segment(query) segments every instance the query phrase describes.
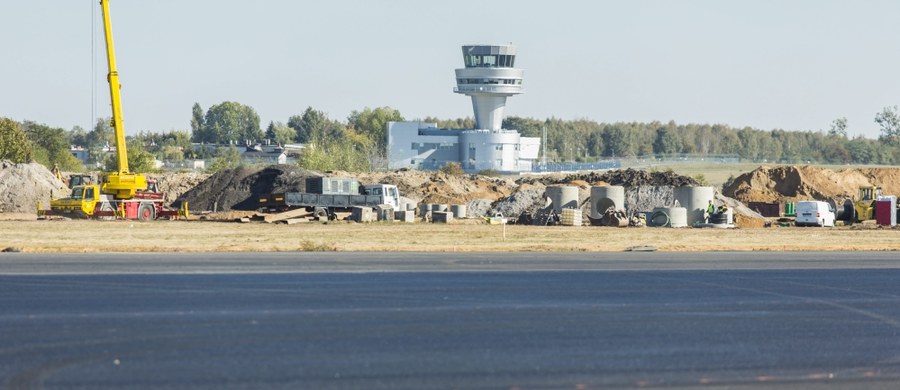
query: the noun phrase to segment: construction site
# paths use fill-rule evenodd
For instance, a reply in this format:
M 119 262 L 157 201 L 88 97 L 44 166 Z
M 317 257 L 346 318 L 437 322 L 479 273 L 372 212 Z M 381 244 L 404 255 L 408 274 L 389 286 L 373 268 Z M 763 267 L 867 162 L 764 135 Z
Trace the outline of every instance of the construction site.
M 191 172 L 148 175 L 148 181 L 155 182 L 166 210 L 187 210 L 158 216 L 147 222 L 121 214 L 100 216 L 70 215 L 39 217 L 38 206 L 46 209 L 53 199 L 68 197 L 73 189 L 40 164 L 14 164 L 0 161 L 0 218 L 4 232 L 0 249 L 23 251 L 99 251 L 112 249 L 101 244 L 104 230 L 119 231 L 127 227 L 129 240 L 147 243 L 128 250 L 198 251 L 285 250 L 427 250 L 450 251 L 495 250 L 591 250 L 899 250 L 895 220 L 881 221 L 871 218 L 856 223 L 843 214 L 836 228 L 794 228 L 785 206 L 810 199 L 840 205 L 855 199 L 859 188 L 875 185 L 885 194 L 899 193 L 900 168 L 855 168 L 837 171 L 809 166 L 760 167 L 737 177 L 723 189 L 700 186 L 695 179 L 669 171 L 657 172 L 631 169 L 536 176 L 495 177 L 410 170 L 365 173 L 308 171 L 292 166 L 240 167 L 211 174 Z M 325 191 L 307 186 L 333 177 L 362 188 L 397 188 L 400 196 L 396 204 L 333 205 L 323 214 L 314 204 L 268 208 L 259 202 L 272 194 L 306 194 Z M 727 209 L 728 217 L 719 220 L 705 212 L 709 200 Z M 746 205 L 775 205 L 755 210 Z M 212 246 L 200 244 L 206 242 L 219 242 Z M 158 235 L 151 230 L 170 232 Z
M 33 251 L 50 250 L 122 250 L 122 246 L 59 246 L 48 249 L 46 232 L 77 230 L 46 226 L 72 219 L 123 221 L 131 228 L 145 224 L 173 224 L 160 229 L 184 229 L 180 223 L 203 221 L 210 231 L 191 238 L 199 243 L 214 235 L 209 223 L 227 223 L 304 226 L 359 224 L 368 230 L 343 237 L 359 244 L 375 236 L 411 236 L 393 231 L 410 225 L 423 232 L 422 224 L 445 226 L 432 235 L 403 243 L 396 241 L 387 246 L 335 245 L 335 240 L 297 245 L 214 247 L 218 250 L 574 250 L 658 249 L 658 245 L 625 236 L 617 245 L 580 244 L 583 235 L 607 234 L 609 229 L 636 231 L 643 229 L 723 230 L 781 229 L 804 225 L 853 230 L 894 230 L 898 212 L 896 197 L 900 192 L 900 168 L 855 168 L 835 171 L 811 166 L 763 166 L 734 178 L 720 188 L 706 185 L 691 177 L 668 171 L 624 169 L 534 175 L 525 170 L 537 157 L 541 140 L 501 127 L 507 97 L 521 94 L 522 70 L 514 67 L 515 47 L 511 45 L 463 45 L 465 68 L 457 69 L 459 85 L 453 91 L 472 97 L 476 128 L 453 130 L 456 138 L 442 143 L 424 142 L 438 130 L 408 123 L 393 132 L 394 121 L 387 124 L 388 139 L 401 138 L 394 157 L 388 156 L 394 169 L 375 172 L 309 171 L 295 165 L 241 166 L 212 173 L 141 173 L 130 170 L 125 139 L 120 91 L 107 3 L 102 3 L 109 70 L 108 77 L 116 151 L 116 170 L 108 172 L 70 173 L 51 172 L 40 164 L 0 161 L 0 219 L 8 228 L 0 242 L 0 249 Z M 520 237 L 561 235 L 568 238 L 551 245 L 495 246 L 451 244 L 431 247 L 439 234 L 454 236 L 453 229 L 468 233 L 482 226 L 501 226 L 503 242 L 509 225 L 522 229 L 540 229 Z M 794 245 L 744 246 L 740 243 L 720 243 L 713 249 L 810 249 Z M 441 157 L 440 167 L 459 167 L 458 171 L 422 167 L 423 156 L 438 156 L 440 150 L 452 151 Z M 703 250 L 699 245 L 668 241 L 661 249 Z M 892 238 L 879 246 L 858 248 L 900 250 L 900 241 Z M 40 233 L 29 232 L 21 222 L 39 219 Z M 470 173 L 481 168 L 506 174 L 489 176 Z M 165 250 L 196 250 L 196 243 Z M 247 235 L 260 241 L 258 232 Z M 163 248 L 151 243 L 144 248 Z M 836 249 L 851 249 L 841 243 Z M 702 238 L 710 233 L 695 233 Z

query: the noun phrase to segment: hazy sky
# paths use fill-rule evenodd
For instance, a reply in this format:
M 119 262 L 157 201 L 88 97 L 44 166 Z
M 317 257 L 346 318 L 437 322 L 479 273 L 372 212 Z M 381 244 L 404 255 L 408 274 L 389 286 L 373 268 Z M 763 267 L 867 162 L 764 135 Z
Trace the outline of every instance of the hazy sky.
M 451 118 L 472 116 L 470 98 L 453 93 L 455 68 L 462 67 L 461 44 L 513 42 L 518 48 L 517 66 L 525 69 L 525 94 L 509 98 L 506 114 L 530 117 L 586 118 L 602 122 L 672 120 L 681 123 L 720 123 L 766 129 L 827 130 L 833 119 L 847 116 L 851 135 L 878 136 L 874 115 L 886 106 L 900 105 L 900 1 L 469 1 L 420 1 L 172 0 L 110 1 L 127 132 L 188 129 L 193 102 L 205 108 L 229 99 L 255 107 L 265 127 L 270 120 L 283 121 L 311 106 L 343 121 L 352 110 L 386 105 L 398 109 L 408 119 L 432 116 Z M 1 6 L 0 115 L 67 128 L 77 125 L 90 129 L 94 116 L 110 117 L 99 5 L 96 0 L 4 0 Z

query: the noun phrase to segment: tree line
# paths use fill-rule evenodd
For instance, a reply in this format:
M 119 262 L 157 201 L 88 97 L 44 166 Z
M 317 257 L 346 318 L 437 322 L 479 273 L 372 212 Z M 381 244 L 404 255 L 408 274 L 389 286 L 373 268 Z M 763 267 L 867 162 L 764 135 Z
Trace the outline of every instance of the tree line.
M 524 137 L 541 137 L 546 134 L 546 159 L 555 162 L 586 162 L 612 158 L 651 158 L 662 155 L 732 155 L 748 161 L 781 163 L 876 164 L 900 164 L 900 111 L 895 105 L 877 113 L 874 120 L 881 128 L 880 138 L 847 137 L 847 118 L 837 118 L 828 130 L 810 131 L 761 130 L 748 127 L 737 128 L 719 124 L 678 124 L 674 122 L 627 122 L 605 123 L 588 120 L 539 119 L 513 116 L 504 120 L 503 127 L 520 131 Z M 402 113 L 390 107 L 367 108 L 352 111 L 344 121 L 331 118 L 324 112 L 310 107 L 282 121 L 270 121 L 263 131 L 258 115 L 252 107 L 227 100 L 204 111 L 198 103 L 193 104 L 189 130 L 173 130 L 166 132 L 143 131 L 127 137 L 129 161 L 134 171 L 145 172 L 153 170 L 153 160 L 213 159 L 212 169 L 232 167 L 242 163 L 237 148 L 258 143 L 303 144 L 306 148 L 298 157 L 298 164 L 309 169 L 363 171 L 386 168 L 386 126 L 389 121 L 404 121 Z M 79 127 L 66 130 L 31 121 L 18 122 L 0 117 L 0 158 L 19 162 L 36 161 L 48 167 L 58 166 L 61 170 L 76 171 L 87 169 L 70 152 L 71 145 L 86 150 L 88 166 L 115 170 L 115 156 L 105 152 L 114 142 L 114 135 L 107 119 L 99 119 L 89 132 Z M 444 119 L 427 117 L 419 121 L 435 123 L 441 128 L 473 128 L 473 118 Z M 223 145 L 217 149 L 193 148 L 193 143 Z
M 518 117 L 509 117 L 504 120 L 503 128 L 520 130 L 523 136 L 540 137 L 546 132 L 547 160 L 584 162 L 612 158 L 651 158 L 662 155 L 732 155 L 752 162 L 850 164 L 879 164 L 890 165 L 900 163 L 900 111 L 897 106 L 887 108 L 875 115 L 875 122 L 881 126 L 881 136 L 877 139 L 847 136 L 847 118 L 837 118 L 827 131 L 788 131 L 777 129 L 768 131 L 747 127 L 737 128 L 719 124 L 677 124 L 673 122 L 632 122 L 600 123 L 588 120 L 539 119 Z

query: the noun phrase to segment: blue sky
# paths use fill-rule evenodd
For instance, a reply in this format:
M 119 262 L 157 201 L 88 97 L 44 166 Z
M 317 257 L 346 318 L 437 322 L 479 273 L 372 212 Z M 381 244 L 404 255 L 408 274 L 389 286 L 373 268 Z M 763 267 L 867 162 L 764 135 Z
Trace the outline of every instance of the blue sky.
M 847 116 L 851 135 L 878 136 L 874 115 L 886 106 L 900 105 L 900 1 L 529 1 L 298 1 L 176 0 L 110 1 L 127 131 L 188 129 L 192 103 L 199 102 L 204 109 L 228 99 L 255 107 L 265 125 L 270 120 L 285 122 L 309 106 L 327 112 L 332 118 L 345 119 L 351 110 L 388 105 L 410 119 L 431 116 L 451 118 L 472 116 L 470 99 L 453 93 L 454 69 L 462 66 L 460 46 L 469 43 L 514 43 L 518 48 L 517 66 L 525 69 L 525 94 L 508 99 L 507 114 L 539 118 L 590 119 L 603 122 L 673 120 L 679 123 L 717 123 L 766 129 L 827 130 L 833 119 Z M 95 116 L 110 116 L 99 7 L 95 0 L 4 1 L 0 6 L 3 58 L 0 62 L 0 116 L 33 120 L 68 129 L 76 124 L 89 129 Z

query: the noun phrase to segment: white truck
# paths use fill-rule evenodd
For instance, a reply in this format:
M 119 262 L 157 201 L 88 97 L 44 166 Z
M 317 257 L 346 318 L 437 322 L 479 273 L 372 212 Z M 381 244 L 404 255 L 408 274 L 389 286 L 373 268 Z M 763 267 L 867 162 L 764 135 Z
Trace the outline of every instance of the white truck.
M 267 194 L 259 197 L 259 209 L 264 212 L 277 212 L 301 208 L 305 209 L 321 220 L 325 219 L 334 220 L 337 212 L 349 212 L 355 206 L 372 207 L 387 206 L 397 210 L 400 204 L 400 194 L 396 185 L 384 184 L 364 185 L 360 186 L 356 179 L 346 178 L 317 177 L 306 179 L 306 192 L 288 192 Z
M 796 226 L 812 226 L 833 227 L 835 224 L 835 210 L 829 203 L 822 201 L 801 201 L 796 204 L 795 209 L 796 214 L 795 223 Z

